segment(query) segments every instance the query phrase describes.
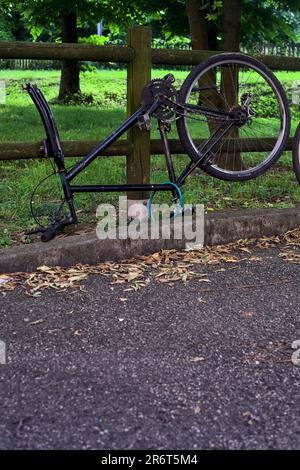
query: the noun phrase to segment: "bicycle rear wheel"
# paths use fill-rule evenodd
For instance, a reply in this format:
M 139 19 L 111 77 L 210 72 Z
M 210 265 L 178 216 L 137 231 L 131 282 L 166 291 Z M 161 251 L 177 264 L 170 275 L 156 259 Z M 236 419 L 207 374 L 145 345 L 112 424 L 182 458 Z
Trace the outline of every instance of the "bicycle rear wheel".
M 208 141 L 215 144 L 203 161 L 198 164 L 205 172 L 219 179 L 233 181 L 242 181 L 254 178 L 262 174 L 277 161 L 284 149 L 290 130 L 290 116 L 287 99 L 283 88 L 273 73 L 257 60 L 239 53 L 225 53 L 212 57 L 193 69 L 184 82 L 180 91 L 180 102 L 183 106 L 182 115 L 177 121 L 177 126 L 180 139 L 185 150 L 193 161 L 198 161 L 205 150 L 204 142 Z M 224 118 L 201 113 L 200 107 L 225 113 L 232 112 L 242 112 L 246 99 L 249 103 L 248 110 L 248 118 L 244 123 L 235 124 L 221 141 L 217 140 L 226 123 Z
M 297 129 L 295 135 L 293 143 L 293 153 L 292 151 L 293 157 L 293 165 L 296 177 L 300 185 L 300 124 L 299 124 Z

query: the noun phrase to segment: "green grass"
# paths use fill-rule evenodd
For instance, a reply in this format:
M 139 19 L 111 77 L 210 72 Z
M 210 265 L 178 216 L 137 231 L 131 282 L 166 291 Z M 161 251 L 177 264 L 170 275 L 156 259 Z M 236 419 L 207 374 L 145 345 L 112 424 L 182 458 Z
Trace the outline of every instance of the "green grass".
M 300 203 L 300 189 L 292 172 L 291 155 L 288 153 L 283 156 L 278 164 L 265 175 L 255 180 L 244 183 L 231 183 L 219 181 L 199 172 L 188 180 L 184 190 L 184 201 L 188 203 L 203 203 L 209 209 L 272 207 L 290 207 Z M 83 93 L 93 95 L 95 104 L 87 106 L 61 106 L 54 103 L 53 108 L 62 139 L 67 140 L 76 139 L 102 139 L 121 123 L 125 116 L 126 84 L 126 71 L 106 71 L 81 73 L 81 87 Z M 1 71 L 0 80 L 5 79 L 7 83 L 7 100 L 5 105 L 0 105 L 0 141 L 37 141 L 44 138 L 44 130 L 37 112 L 26 92 L 22 92 L 21 85 L 26 81 L 36 81 L 49 100 L 54 100 L 58 94 L 59 78 L 59 71 Z M 0 165 L 0 246 L 10 245 L 14 233 L 34 226 L 29 207 L 30 196 L 35 185 L 52 170 L 46 161 L 12 161 L 3 161 Z M 77 179 L 78 183 L 87 182 L 91 184 L 112 184 L 125 182 L 126 175 L 125 158 L 115 157 L 96 161 Z M 89 221 L 94 218 L 96 208 L 99 202 L 115 202 L 118 194 L 88 194 L 76 196 L 76 203 L 81 221 Z M 168 178 L 163 156 L 152 156 L 151 178 L 153 182 L 165 182 Z M 277 76 L 287 87 L 294 81 L 300 80 L 300 73 L 282 72 Z M 174 156 L 176 171 L 180 171 L 188 161 L 188 156 Z M 189 72 L 174 71 L 178 86 Z M 154 70 L 153 76 L 159 78 L 165 74 L 166 70 Z M 154 124 L 153 137 L 158 139 L 158 133 Z M 50 192 L 46 184 L 43 191 L 47 197 Z M 75 159 L 67 159 L 67 165 L 71 165 Z M 293 133 L 298 123 L 294 118 Z M 176 137 L 175 126 L 171 136 Z

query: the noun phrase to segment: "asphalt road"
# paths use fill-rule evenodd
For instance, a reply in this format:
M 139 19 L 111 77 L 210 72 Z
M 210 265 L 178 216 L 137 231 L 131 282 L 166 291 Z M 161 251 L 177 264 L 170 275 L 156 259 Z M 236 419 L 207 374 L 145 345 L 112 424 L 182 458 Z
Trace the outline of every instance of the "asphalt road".
M 177 283 L 172 286 L 152 282 L 146 287 L 136 292 L 124 292 L 124 285 L 111 285 L 109 278 L 93 276 L 84 281 L 85 291 L 70 290 L 61 294 L 47 291 L 39 298 L 28 297 L 21 288 L 0 298 L 0 339 L 7 343 L 7 365 L 0 365 L 0 449 L 276 449 L 300 449 L 300 367 L 291 363 L 292 343 L 300 338 L 300 266 L 280 260 L 276 248 L 258 252 L 263 261 L 244 261 L 236 265 L 199 267 L 200 272 L 207 273 L 211 283 L 201 283 L 196 279 L 185 284 Z

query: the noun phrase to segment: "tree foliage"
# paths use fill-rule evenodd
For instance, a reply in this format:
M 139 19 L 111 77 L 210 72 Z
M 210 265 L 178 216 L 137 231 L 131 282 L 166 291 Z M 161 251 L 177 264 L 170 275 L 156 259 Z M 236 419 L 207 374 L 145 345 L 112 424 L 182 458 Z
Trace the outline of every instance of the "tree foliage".
M 5 0 L 1 3 L 3 8 L 9 15 L 14 11 L 18 11 L 25 19 L 32 35 L 34 39 L 39 38 L 45 28 L 50 33 L 55 30 L 59 30 L 61 17 L 64 12 L 74 11 L 77 15 L 79 28 L 83 26 L 87 23 L 95 25 L 103 18 L 111 25 L 121 25 L 125 27 L 134 22 L 139 23 L 143 22 L 145 18 L 144 12 L 139 7 L 139 2 L 134 0 L 57 0 Z
M 243 46 L 251 47 L 260 42 L 269 42 L 279 46 L 283 42 L 299 42 L 300 38 L 297 34 L 299 22 L 300 6 L 300 0 L 241 0 L 242 8 L 242 15 L 241 42 Z M 169 0 L 163 3 L 161 0 L 144 0 L 144 7 L 148 14 L 152 14 L 151 21 L 155 33 L 169 37 L 177 35 L 181 36 L 185 36 L 189 34 L 189 27 L 186 14 L 186 0 Z M 221 39 L 223 0 L 198 0 L 200 10 L 204 12 L 206 19 L 208 33 L 214 29 L 220 42 Z
M 150 24 L 153 30 L 154 37 L 170 39 L 176 36 L 187 37 L 189 33 L 189 25 L 186 12 L 186 0 L 169 0 L 165 2 L 157 0 L 1 0 L 1 8 L 12 14 L 16 11 L 22 15 L 34 39 L 53 40 L 59 40 L 61 36 L 60 31 L 60 17 L 63 11 L 76 10 L 79 31 L 86 32 L 88 36 L 93 34 L 97 23 L 102 19 L 113 31 L 124 30 L 131 24 Z M 242 15 L 241 42 L 243 46 L 251 47 L 260 42 L 269 42 L 279 46 L 282 42 L 300 42 L 299 28 L 300 0 L 241 0 L 242 6 Z M 223 0 L 198 0 L 199 7 L 205 14 L 208 33 L 213 30 L 219 41 L 221 40 Z
M 3 41 L 13 40 L 14 36 L 12 31 L 13 27 L 12 22 L 4 13 L 0 11 L 0 40 Z

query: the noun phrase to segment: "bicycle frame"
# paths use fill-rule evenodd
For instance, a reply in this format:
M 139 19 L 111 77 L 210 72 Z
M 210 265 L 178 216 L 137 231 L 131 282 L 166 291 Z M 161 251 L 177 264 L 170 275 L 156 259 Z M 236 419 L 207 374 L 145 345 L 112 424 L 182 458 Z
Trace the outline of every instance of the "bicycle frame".
M 138 124 L 145 129 L 149 129 L 150 120 L 165 99 L 163 95 L 157 97 L 149 107 L 142 106 L 122 123 L 119 127 L 93 149 L 67 172 L 64 162 L 64 155 L 59 135 L 52 112 L 42 92 L 35 86 L 28 84 L 24 86 L 31 97 L 38 110 L 43 122 L 47 137 L 43 142 L 44 156 L 52 157 L 57 165 L 66 201 L 70 210 L 70 217 L 60 221 L 53 227 L 55 231 L 62 227 L 78 222 L 73 202 L 73 193 L 102 192 L 171 191 L 176 201 L 177 193 L 174 184 L 178 187 L 182 186 L 187 178 L 199 164 L 204 165 L 209 163 L 209 156 L 211 151 L 224 137 L 235 124 L 234 113 L 221 113 L 228 118 L 228 125 L 221 124 L 204 144 L 200 150 L 199 160 L 190 162 L 178 178 L 176 176 L 167 135 L 171 126 L 158 119 L 158 124 L 169 176 L 170 184 L 129 184 L 107 185 L 74 185 L 70 183 L 106 149 L 129 130 L 133 126 Z M 200 106 L 197 109 L 210 116 L 215 112 Z M 220 111 L 215 111 L 216 116 L 220 116 Z

